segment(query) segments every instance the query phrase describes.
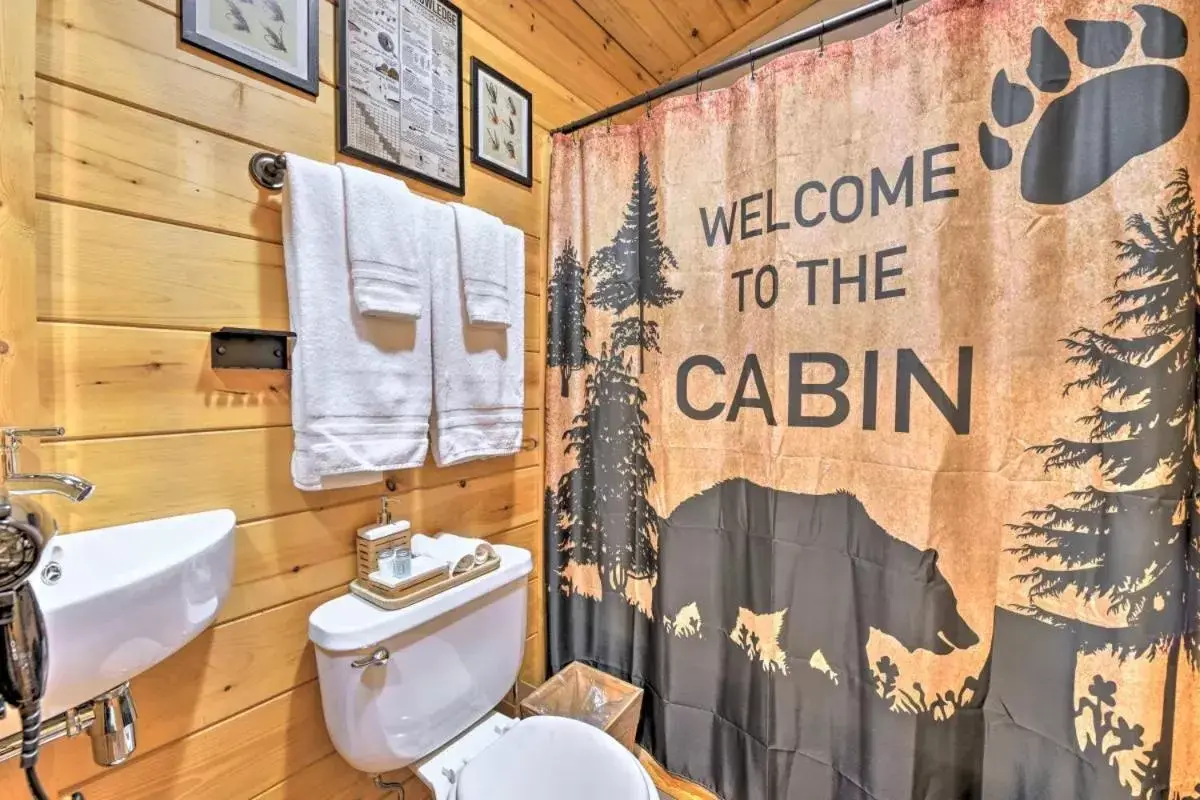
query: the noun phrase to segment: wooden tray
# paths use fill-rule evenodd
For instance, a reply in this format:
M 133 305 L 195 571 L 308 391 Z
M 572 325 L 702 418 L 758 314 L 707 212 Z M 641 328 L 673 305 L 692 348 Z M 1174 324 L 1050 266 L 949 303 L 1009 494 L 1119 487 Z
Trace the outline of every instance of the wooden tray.
M 367 582 L 356 579 L 349 584 L 349 588 L 352 593 L 376 606 L 385 610 L 398 610 L 434 596 L 440 593 L 499 568 L 501 559 L 497 556 L 487 562 L 459 575 L 432 582 L 426 582 L 411 588 L 398 596 L 392 597 L 377 592 Z
M 395 587 L 389 587 L 377 581 L 371 580 L 369 576 L 365 577 L 360 574 L 358 580 L 383 597 L 401 596 L 411 590 L 428 584 L 446 579 L 449 575 L 449 565 L 444 565 L 441 569 L 408 578 L 402 581 Z

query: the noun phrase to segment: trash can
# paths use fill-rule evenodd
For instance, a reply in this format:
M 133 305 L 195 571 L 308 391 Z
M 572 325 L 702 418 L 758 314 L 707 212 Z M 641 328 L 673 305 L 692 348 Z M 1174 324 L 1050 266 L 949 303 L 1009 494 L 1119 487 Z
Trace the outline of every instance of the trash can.
M 603 730 L 636 755 L 638 751 L 635 742 L 643 696 L 642 689 L 580 662 L 573 662 L 526 697 L 520 704 L 522 718 L 540 715 L 562 716 L 576 719 Z

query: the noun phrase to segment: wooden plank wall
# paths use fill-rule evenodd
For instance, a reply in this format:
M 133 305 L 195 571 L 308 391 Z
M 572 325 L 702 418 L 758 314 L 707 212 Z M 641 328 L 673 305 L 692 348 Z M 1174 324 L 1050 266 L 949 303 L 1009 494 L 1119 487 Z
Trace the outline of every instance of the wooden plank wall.
M 36 216 L 38 377 L 44 421 L 66 426 L 69 439 L 44 446 L 28 466 L 77 473 L 98 484 L 94 497 L 81 505 L 54 505 L 67 532 L 225 506 L 238 514 L 236 585 L 215 626 L 179 653 L 133 682 L 139 712 L 137 756 L 124 766 L 105 770 L 93 764 L 86 737 L 54 743 L 42 753 L 42 779 L 55 796 L 131 800 L 329 800 L 385 796 L 335 754 L 323 723 L 306 618 L 320 603 L 341 593 L 353 572 L 352 537 L 356 528 L 374 519 L 380 487 L 305 494 L 291 486 L 288 382 L 277 375 L 220 378 L 208 368 L 208 331 L 227 325 L 279 329 L 288 326 L 278 196 L 258 190 L 246 175 L 247 158 L 258 149 L 296 152 L 323 161 L 335 161 L 334 5 L 321 2 L 321 92 L 313 100 L 178 43 L 175 0 L 37 0 Z M 538 566 L 531 581 L 529 634 L 520 679 L 527 686 L 542 681 L 545 656 L 541 589 L 542 428 L 547 130 L 652 84 L 594 23 L 563 33 L 552 27 L 534 0 L 463 0 L 465 61 L 474 54 L 534 92 L 536 182 L 531 190 L 469 165 L 467 201 L 523 229 L 527 237 L 526 434 L 538 445 L 511 458 L 398 473 L 394 508 L 421 530 L 453 529 L 532 549 Z M 15 761 L 0 767 L 0 797 L 26 796 Z M 19 111 L 4 97 L 4 130 Z M 413 189 L 443 200 L 449 196 L 409 181 Z M 408 800 L 427 796 L 410 778 Z
M 34 240 L 36 213 L 33 175 L 35 66 L 34 51 L 31 42 L 35 32 L 35 12 L 30 3 L 5 3 L 0 6 L 0 426 L 37 425 L 38 395 L 36 382 L 28 380 L 30 364 L 36 363 L 35 309 L 30 301 L 34 294 L 36 258 Z

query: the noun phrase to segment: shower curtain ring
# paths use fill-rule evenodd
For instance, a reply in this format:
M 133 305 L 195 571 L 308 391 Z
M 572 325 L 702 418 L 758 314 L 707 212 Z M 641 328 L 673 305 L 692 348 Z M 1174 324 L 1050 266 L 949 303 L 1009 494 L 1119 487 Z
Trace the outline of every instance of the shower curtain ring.
M 902 29 L 904 24 L 905 4 L 905 0 L 893 0 L 893 14 L 899 17 L 896 25 L 897 29 Z
M 756 76 L 755 72 L 756 68 L 755 50 L 752 46 L 749 50 L 750 62 L 750 78 L 751 82 L 756 81 Z
M 820 24 L 820 28 L 818 38 L 818 46 L 819 44 L 818 53 L 819 57 L 824 57 L 824 41 L 825 23 L 823 19 Z
M 652 105 L 653 101 L 647 101 L 646 106 L 646 117 L 649 118 L 651 117 L 652 109 Z
M 696 98 L 698 101 L 700 96 L 702 87 L 701 70 L 698 70 L 695 77 L 696 83 Z

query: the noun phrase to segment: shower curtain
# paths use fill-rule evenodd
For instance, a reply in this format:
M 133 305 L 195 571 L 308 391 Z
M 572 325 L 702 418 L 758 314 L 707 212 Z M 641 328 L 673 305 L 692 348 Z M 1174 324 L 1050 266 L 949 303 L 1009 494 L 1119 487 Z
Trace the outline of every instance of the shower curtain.
M 583 660 L 646 688 L 639 743 L 669 770 L 731 800 L 1200 798 L 1200 644 L 1197 640 L 1196 426 L 1198 121 L 1189 112 L 1200 82 L 1199 9 L 1193 0 L 936 0 L 868 37 L 780 57 L 727 89 L 679 96 L 650 108 L 635 122 L 555 138 L 549 232 L 546 537 L 549 562 L 548 628 L 552 669 Z

